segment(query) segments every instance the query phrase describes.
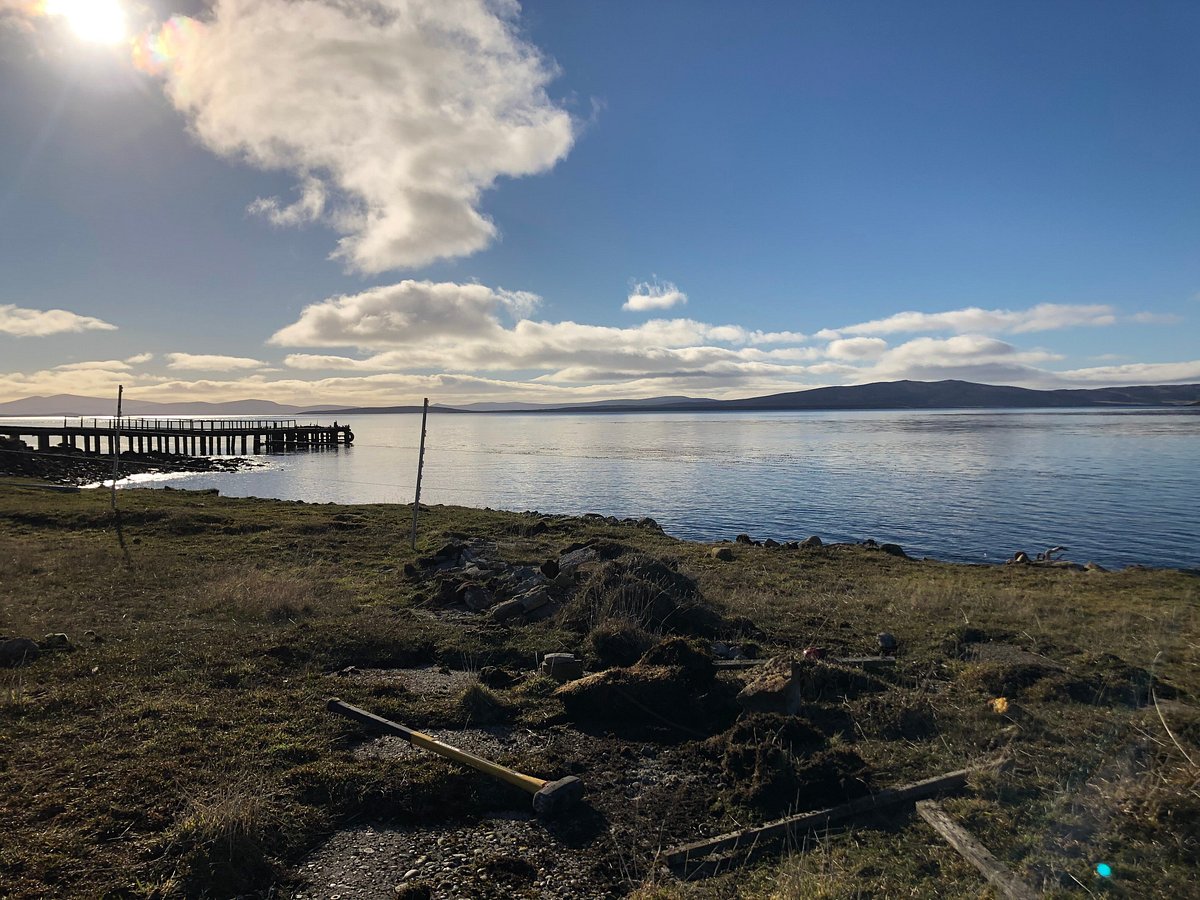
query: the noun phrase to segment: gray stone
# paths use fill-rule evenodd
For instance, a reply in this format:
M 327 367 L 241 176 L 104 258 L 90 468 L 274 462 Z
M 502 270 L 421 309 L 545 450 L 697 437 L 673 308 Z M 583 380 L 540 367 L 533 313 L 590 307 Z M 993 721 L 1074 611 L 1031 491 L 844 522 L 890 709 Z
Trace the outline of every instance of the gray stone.
M 597 559 L 597 553 L 592 547 L 585 547 L 564 555 L 558 560 L 558 564 L 560 572 L 569 572 L 586 563 L 592 562 Z
M 45 635 L 42 641 L 38 642 L 39 646 L 42 651 L 74 651 L 74 647 L 65 633 L 54 633 Z
M 885 632 L 880 632 L 877 636 L 877 640 L 881 651 L 885 653 L 894 653 L 898 648 L 898 641 L 891 633 Z
M 909 558 L 900 545 L 893 543 L 885 543 L 880 545 L 878 549 L 887 554 L 901 558 Z
M 799 548 L 806 550 L 816 549 L 822 547 L 823 543 L 820 537 L 815 535 L 812 535 L 799 543 Z
M 494 604 L 494 598 L 489 590 L 479 585 L 472 583 L 464 583 L 456 592 L 459 600 L 472 610 L 478 612 L 488 609 Z
M 572 653 L 549 653 L 543 659 L 541 669 L 543 673 L 560 682 L 564 682 L 580 678 L 583 674 L 583 663 Z
M 0 641 L 0 667 L 15 667 L 36 661 L 40 655 L 40 650 L 38 644 L 29 638 L 14 638 Z
M 493 621 L 500 623 L 511 620 L 523 615 L 525 612 L 520 600 L 514 599 L 499 604 L 492 608 L 490 615 Z
M 773 539 L 769 538 L 763 541 L 762 546 L 769 549 L 774 549 L 778 548 L 782 545 Z
M 715 547 L 711 549 L 709 554 L 712 558 L 723 561 L 731 561 L 735 558 L 732 549 L 728 547 Z

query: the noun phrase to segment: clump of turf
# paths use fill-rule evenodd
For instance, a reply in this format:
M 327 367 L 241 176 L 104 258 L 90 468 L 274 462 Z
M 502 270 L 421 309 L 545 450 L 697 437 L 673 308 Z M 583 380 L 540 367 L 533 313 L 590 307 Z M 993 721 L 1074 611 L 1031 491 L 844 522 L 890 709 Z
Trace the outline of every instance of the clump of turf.
M 459 694 L 455 701 L 455 709 L 466 725 L 488 725 L 503 721 L 509 717 L 512 711 L 512 707 L 491 689 L 478 680 L 474 680 Z
M 640 623 L 627 618 L 607 618 L 596 625 L 587 635 L 584 644 L 589 655 L 603 668 L 632 666 L 654 643 L 654 638 Z

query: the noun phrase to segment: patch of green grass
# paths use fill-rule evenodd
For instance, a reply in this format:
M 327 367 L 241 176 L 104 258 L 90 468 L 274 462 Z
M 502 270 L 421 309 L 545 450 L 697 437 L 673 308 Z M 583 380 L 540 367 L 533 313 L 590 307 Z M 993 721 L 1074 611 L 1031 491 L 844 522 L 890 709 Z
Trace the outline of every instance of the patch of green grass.
M 1198 845 L 1200 734 L 1194 709 L 1200 696 L 1200 578 L 1168 570 L 1096 573 L 916 562 L 852 547 L 793 551 L 738 546 L 733 563 L 712 559 L 706 546 L 677 541 L 652 530 L 582 520 L 441 507 L 425 510 L 417 553 L 406 545 L 412 507 L 378 505 L 349 508 L 166 491 L 123 492 L 122 552 L 105 493 L 62 494 L 9 487 L 0 497 L 0 636 L 67 632 L 77 648 L 0 675 L 0 883 L 6 896 L 225 896 L 278 890 L 292 864 L 341 822 L 392 818 L 436 822 L 450 811 L 465 818 L 515 805 L 511 791 L 434 758 L 380 765 L 349 752 L 365 733 L 323 711 L 331 693 L 418 728 L 462 727 L 465 708 L 495 701 L 523 728 L 563 721 L 553 682 L 537 677 L 483 700 L 427 697 L 329 675 L 341 669 L 422 665 L 534 667 L 541 653 L 595 647 L 595 635 L 545 622 L 518 628 L 439 618 L 421 601 L 428 587 L 403 568 L 455 536 L 487 540 L 509 562 L 535 564 L 582 540 L 623 543 L 694 582 L 703 605 L 727 623 L 746 616 L 760 631 L 765 653 L 792 652 L 814 644 L 846 656 L 874 652 L 876 632 L 891 631 L 902 643 L 897 667 L 876 676 L 886 689 L 815 706 L 802 715 L 863 757 L 875 787 L 925 777 L 998 752 L 1010 756 L 1009 769 L 946 804 L 997 856 L 1050 893 L 1098 887 L 1090 869 L 1102 857 L 1122 873 L 1125 896 L 1182 897 L 1191 891 Z M 683 885 L 658 879 L 643 886 L 642 897 L 923 895 L 974 896 L 983 888 L 975 872 L 905 812 L 711 882 Z M 674 577 L 622 586 L 617 565 L 593 580 L 585 625 L 601 624 L 615 612 L 646 611 Z M 1054 660 L 1052 673 L 1013 672 L 964 658 L 963 647 L 990 638 Z M 987 705 L 1001 690 L 1021 714 L 997 715 Z M 615 795 L 612 815 L 638 812 Z M 588 738 L 600 753 L 609 745 L 599 734 Z M 656 824 L 620 819 L 632 831 Z

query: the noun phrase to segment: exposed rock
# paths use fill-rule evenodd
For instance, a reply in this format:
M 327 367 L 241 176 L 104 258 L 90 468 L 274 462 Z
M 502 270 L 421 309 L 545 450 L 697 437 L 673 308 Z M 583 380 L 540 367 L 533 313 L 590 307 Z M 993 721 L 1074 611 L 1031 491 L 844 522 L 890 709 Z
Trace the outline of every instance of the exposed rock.
M 548 579 L 553 580 L 559 576 L 561 568 L 558 560 L 550 559 L 544 562 L 540 568 L 541 573 Z
M 650 529 L 658 531 L 662 531 L 661 526 L 653 519 L 649 517 L 644 517 L 635 522 L 638 527 Z
M 557 562 L 560 572 L 570 572 L 582 565 L 588 563 L 595 561 L 598 557 L 597 551 L 592 546 L 587 546 L 561 556 Z
M 728 547 L 715 547 L 710 550 L 709 555 L 713 558 L 722 561 L 733 561 L 734 557 L 732 549 Z
M 459 600 L 472 610 L 478 612 L 488 609 L 494 604 L 494 597 L 487 589 L 473 582 L 466 582 L 458 588 L 456 594 Z
M 881 632 L 876 636 L 881 653 L 886 654 L 894 654 L 898 649 L 898 641 L 890 632 Z
M 75 650 L 66 633 L 54 633 L 45 635 L 42 641 L 38 642 L 39 648 L 44 652 L 58 652 L 56 651 L 69 652 Z
M 478 673 L 479 681 L 487 687 L 495 689 L 503 689 L 509 687 L 518 680 L 516 675 L 501 667 L 488 665 L 481 668 Z
M 879 550 L 887 554 L 898 557 L 908 559 L 908 556 L 899 544 L 891 543 L 885 543 L 880 545 L 879 546 Z
M 781 547 L 781 544 L 773 539 L 769 538 L 762 542 L 762 546 L 769 549 L 775 549 Z
M 750 681 L 736 698 L 743 711 L 795 715 L 802 703 L 839 701 L 864 693 L 882 690 L 884 685 L 876 679 L 858 670 L 821 660 L 807 659 L 796 661 L 787 657 L 777 657 L 768 661 L 756 670 L 754 679 Z
M 822 539 L 818 536 L 812 535 L 799 543 L 799 548 L 805 550 L 817 549 L 823 546 Z
M 560 682 L 575 681 L 583 676 L 583 663 L 572 653 L 552 653 L 546 655 L 543 659 L 541 671 L 550 677 Z
M 735 543 L 751 546 L 757 545 L 757 542 L 752 539 L 748 534 L 742 533 L 735 536 Z
M 16 667 L 36 661 L 40 655 L 41 651 L 37 643 L 27 638 L 13 638 L 6 640 L 0 641 L 0 667 Z

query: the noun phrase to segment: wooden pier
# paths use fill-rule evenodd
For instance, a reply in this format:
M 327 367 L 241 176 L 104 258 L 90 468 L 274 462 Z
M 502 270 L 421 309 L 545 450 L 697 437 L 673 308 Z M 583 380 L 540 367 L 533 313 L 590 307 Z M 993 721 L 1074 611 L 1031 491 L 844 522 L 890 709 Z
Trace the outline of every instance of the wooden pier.
M 146 453 L 170 453 L 193 456 L 244 455 L 319 449 L 352 444 L 354 437 L 350 425 L 299 424 L 295 419 L 194 419 L 124 418 L 64 419 L 61 425 L 34 425 L 0 422 L 0 433 L 13 439 L 34 438 L 39 452 L 65 447 L 91 454 L 112 455 L 117 452 Z

